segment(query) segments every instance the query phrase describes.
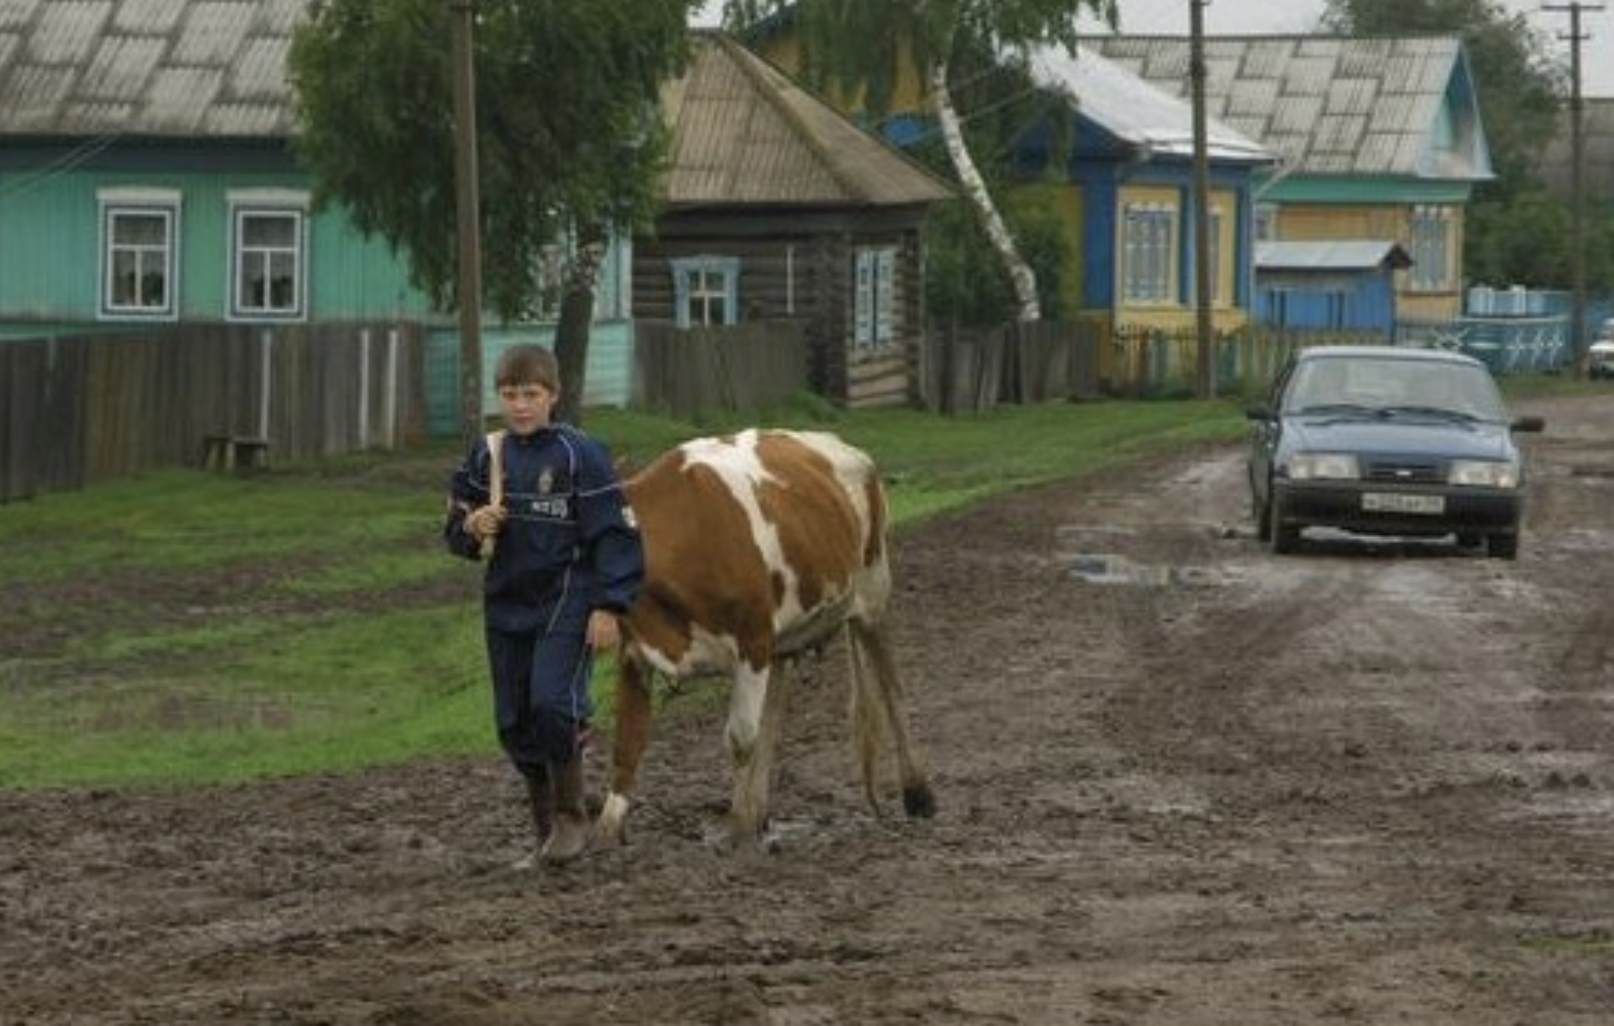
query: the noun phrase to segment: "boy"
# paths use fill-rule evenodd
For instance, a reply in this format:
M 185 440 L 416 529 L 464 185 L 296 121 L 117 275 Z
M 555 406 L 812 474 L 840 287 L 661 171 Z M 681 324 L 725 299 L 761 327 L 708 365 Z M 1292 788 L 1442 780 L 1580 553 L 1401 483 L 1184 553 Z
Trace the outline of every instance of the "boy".
M 589 690 L 593 652 L 613 650 L 620 642 L 619 618 L 636 598 L 645 569 L 642 543 L 607 448 L 575 427 L 550 421 L 561 387 L 556 357 L 540 345 L 516 345 L 503 353 L 495 368 L 495 382 L 505 428 L 476 441 L 452 480 L 443 539 L 451 552 L 471 560 L 485 559 L 484 620 L 498 734 L 503 750 L 525 782 L 537 840 L 536 861 L 559 865 L 581 856 L 589 842 L 582 747 L 592 709 Z

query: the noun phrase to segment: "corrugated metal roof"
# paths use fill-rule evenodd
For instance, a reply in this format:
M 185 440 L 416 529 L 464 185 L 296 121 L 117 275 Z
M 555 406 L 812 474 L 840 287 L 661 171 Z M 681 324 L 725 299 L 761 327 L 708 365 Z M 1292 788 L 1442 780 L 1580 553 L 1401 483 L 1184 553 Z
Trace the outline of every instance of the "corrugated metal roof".
M 1471 86 L 1467 81 L 1461 41 L 1455 36 L 1376 38 L 1300 35 L 1296 36 L 1215 36 L 1205 39 L 1207 114 L 1281 154 L 1291 173 L 1399 176 L 1475 181 L 1491 178 L 1492 170 Z M 1094 36 L 1085 44 L 1174 96 L 1188 98 L 1190 41 L 1186 36 Z M 1456 119 L 1448 132 L 1442 121 L 1449 96 L 1456 98 Z
M 1031 74 L 1038 83 L 1071 95 L 1082 114 L 1122 140 L 1159 154 L 1192 156 L 1194 142 L 1191 105 L 1152 86 L 1127 69 L 1084 47 L 1073 57 L 1060 47 L 1045 47 L 1032 52 L 1030 59 Z M 1214 159 L 1257 164 L 1273 161 L 1273 152 L 1222 123 L 1211 119 L 1207 124 L 1206 152 Z
M 1351 270 L 1387 268 L 1401 269 L 1411 265 L 1410 254 L 1395 240 L 1345 240 L 1285 241 L 1265 240 L 1257 242 L 1254 255 L 1255 267 L 1262 270 Z
M 932 202 L 950 196 L 949 187 L 893 147 L 857 126 L 832 107 L 799 87 L 785 73 L 726 37 L 701 33 L 696 40 L 696 55 L 685 77 L 669 85 L 663 97 L 675 142 L 666 194 L 674 205 L 714 205 L 767 202 L 813 205 L 896 205 Z

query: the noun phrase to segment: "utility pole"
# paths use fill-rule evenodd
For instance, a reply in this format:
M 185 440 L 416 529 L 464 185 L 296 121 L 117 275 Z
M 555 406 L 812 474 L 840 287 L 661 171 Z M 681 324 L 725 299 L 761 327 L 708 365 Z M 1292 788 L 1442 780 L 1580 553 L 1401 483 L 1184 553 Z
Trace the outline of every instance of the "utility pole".
M 479 172 L 477 147 L 474 48 L 475 0 L 448 0 L 451 9 L 455 123 L 457 228 L 459 256 L 457 300 L 460 330 L 460 354 L 462 381 L 462 428 L 467 445 L 482 435 L 484 429 L 482 412 L 481 277 L 479 209 Z
M 1571 93 L 1569 102 L 1571 141 L 1573 308 L 1571 320 L 1571 351 L 1573 355 L 1573 373 L 1577 378 L 1584 374 L 1584 357 L 1587 345 L 1585 264 L 1585 238 L 1584 134 L 1583 130 L 1584 106 L 1582 91 L 1582 44 L 1586 37 L 1581 28 L 1582 11 L 1601 11 L 1605 5 L 1576 1 L 1565 4 L 1543 4 L 1544 11 L 1564 11 L 1570 15 L 1571 27 L 1567 38 L 1571 44 Z
M 1189 0 L 1191 37 L 1190 70 L 1192 101 L 1194 252 L 1197 355 L 1197 396 L 1210 399 L 1216 395 L 1214 329 L 1212 313 L 1211 277 L 1209 233 L 1209 168 L 1207 135 L 1206 90 L 1207 71 L 1204 50 L 1204 8 L 1211 0 Z

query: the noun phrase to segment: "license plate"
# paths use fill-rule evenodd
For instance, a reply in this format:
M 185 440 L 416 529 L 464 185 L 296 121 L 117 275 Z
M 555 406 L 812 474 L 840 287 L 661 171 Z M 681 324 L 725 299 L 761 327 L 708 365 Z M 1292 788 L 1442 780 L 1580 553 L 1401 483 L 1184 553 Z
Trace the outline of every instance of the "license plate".
M 1438 515 L 1444 513 L 1444 497 L 1439 495 L 1388 493 L 1370 493 L 1362 494 L 1362 510 L 1372 512 L 1389 512 L 1422 515 Z

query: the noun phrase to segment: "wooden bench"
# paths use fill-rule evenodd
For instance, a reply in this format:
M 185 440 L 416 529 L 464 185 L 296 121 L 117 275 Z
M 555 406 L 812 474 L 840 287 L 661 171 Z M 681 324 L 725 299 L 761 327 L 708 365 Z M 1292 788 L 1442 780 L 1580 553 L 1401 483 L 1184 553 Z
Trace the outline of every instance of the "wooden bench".
M 266 438 L 214 434 L 203 437 L 202 463 L 203 469 L 243 471 L 268 468 L 271 441 Z

